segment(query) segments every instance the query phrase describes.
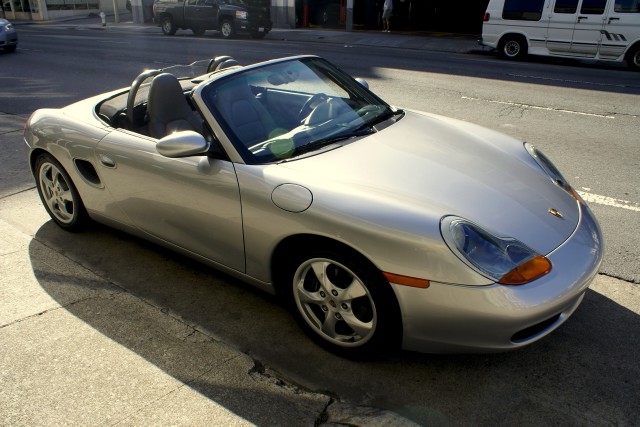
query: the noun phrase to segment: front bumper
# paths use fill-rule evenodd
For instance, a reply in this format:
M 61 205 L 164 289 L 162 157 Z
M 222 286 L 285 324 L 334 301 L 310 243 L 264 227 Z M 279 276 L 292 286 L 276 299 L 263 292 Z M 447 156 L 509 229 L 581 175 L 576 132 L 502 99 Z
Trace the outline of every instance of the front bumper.
M 272 28 L 272 22 L 259 22 L 244 20 L 236 19 L 234 22 L 234 28 L 236 33 L 241 34 L 245 34 L 268 33 Z
M 597 274 L 603 255 L 603 245 L 601 231 L 593 215 L 584 203 L 580 203 L 581 213 L 579 224 L 569 239 L 547 256 L 552 263 L 553 269 L 549 274 L 528 284 L 519 286 L 506 286 L 497 284 L 486 286 L 460 286 L 434 282 L 426 290 L 392 284 L 402 310 L 404 328 L 403 349 L 432 353 L 493 352 L 515 349 L 530 344 L 547 335 L 567 320 L 580 304 L 589 285 Z
M 18 42 L 18 39 L 17 32 L 13 32 L 11 33 L 3 34 L 0 38 L 0 49 L 9 47 L 13 46 L 17 46 Z

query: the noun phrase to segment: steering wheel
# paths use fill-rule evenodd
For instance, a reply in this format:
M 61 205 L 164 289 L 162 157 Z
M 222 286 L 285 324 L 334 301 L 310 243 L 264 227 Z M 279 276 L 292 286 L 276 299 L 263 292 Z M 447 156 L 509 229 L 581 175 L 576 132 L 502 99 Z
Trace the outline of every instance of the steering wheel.
M 323 93 L 317 93 L 307 100 L 302 107 L 298 115 L 298 120 L 301 124 L 309 114 L 320 104 L 328 99 L 327 95 Z

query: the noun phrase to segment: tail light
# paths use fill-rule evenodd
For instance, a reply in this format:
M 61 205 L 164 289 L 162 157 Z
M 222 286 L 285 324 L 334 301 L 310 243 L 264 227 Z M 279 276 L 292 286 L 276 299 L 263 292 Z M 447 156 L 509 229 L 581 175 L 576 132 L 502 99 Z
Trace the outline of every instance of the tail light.
M 490 19 L 490 13 L 486 12 L 484 15 L 483 21 L 486 22 L 488 22 Z

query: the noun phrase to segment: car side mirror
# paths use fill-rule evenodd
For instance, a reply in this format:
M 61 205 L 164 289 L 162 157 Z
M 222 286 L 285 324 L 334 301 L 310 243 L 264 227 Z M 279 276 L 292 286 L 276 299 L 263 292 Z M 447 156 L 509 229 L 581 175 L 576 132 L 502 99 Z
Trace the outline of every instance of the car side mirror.
M 180 131 L 164 137 L 157 142 L 156 147 L 157 152 L 165 157 L 174 158 L 187 157 L 191 156 L 204 155 L 208 154 L 209 144 L 201 134 L 193 131 Z

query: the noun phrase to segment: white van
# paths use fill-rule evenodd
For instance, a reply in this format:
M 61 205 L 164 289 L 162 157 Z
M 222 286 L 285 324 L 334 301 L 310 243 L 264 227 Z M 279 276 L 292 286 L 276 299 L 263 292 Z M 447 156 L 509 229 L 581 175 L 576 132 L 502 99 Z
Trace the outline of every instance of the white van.
M 490 0 L 484 18 L 482 37 L 479 42 L 483 45 L 498 49 L 506 58 L 517 59 L 528 54 L 561 57 L 588 58 L 621 62 L 626 60 L 631 68 L 640 70 L 640 0 Z

